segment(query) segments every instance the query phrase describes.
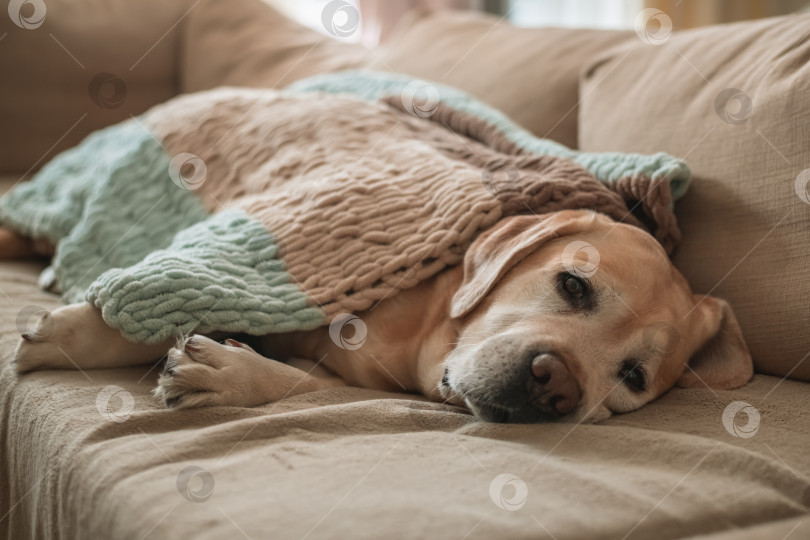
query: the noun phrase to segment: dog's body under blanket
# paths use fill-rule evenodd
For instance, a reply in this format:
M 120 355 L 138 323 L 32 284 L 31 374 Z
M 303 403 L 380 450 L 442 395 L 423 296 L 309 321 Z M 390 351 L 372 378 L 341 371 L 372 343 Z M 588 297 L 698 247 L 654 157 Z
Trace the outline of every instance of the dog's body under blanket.
M 311 329 L 330 322 L 336 314 L 364 310 L 460 261 L 474 237 L 506 215 L 580 208 L 596 210 L 624 222 L 641 225 L 626 204 L 638 202 L 664 248 L 670 251 L 680 238 L 671 209 L 669 182 L 688 180 L 688 169 L 678 160 L 658 154 L 661 174 L 639 172 L 638 162 L 627 156 L 622 181 L 603 182 L 571 160 L 530 151 L 506 137 L 500 127 L 440 100 L 427 112 L 413 109 L 412 97 L 400 92 L 376 101 L 316 92 L 224 88 L 175 98 L 140 117 L 92 134 L 78 147 L 58 156 L 29 183 L 20 185 L 0 202 L 0 222 L 33 237 L 44 237 L 58 244 L 53 269 L 67 301 L 89 300 L 99 307 L 106 322 L 134 341 L 159 342 L 178 333 L 224 331 L 257 334 Z M 599 165 L 597 153 L 586 156 Z

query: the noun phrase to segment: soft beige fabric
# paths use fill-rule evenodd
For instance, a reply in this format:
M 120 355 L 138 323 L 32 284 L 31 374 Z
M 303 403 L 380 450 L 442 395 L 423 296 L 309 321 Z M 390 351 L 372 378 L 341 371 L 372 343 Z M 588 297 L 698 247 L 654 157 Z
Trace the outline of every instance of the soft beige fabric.
M 810 308 L 810 207 L 807 189 L 810 172 L 805 172 L 797 192 L 796 177 L 810 165 L 810 14 L 675 33 L 668 42 L 657 47 L 637 41 L 633 48 L 616 50 L 583 75 L 580 144 L 583 150 L 635 152 L 664 151 L 686 159 L 695 177 L 688 194 L 675 206 L 684 239 L 673 260 L 697 292 L 710 292 L 731 301 L 759 371 L 810 380 Z M 732 101 L 726 111 L 717 98 L 727 88 L 737 88 L 749 96 L 753 108 L 749 119 Z M 741 118 L 737 124 L 720 120 L 727 113 Z
M 40 263 L 0 263 L 0 413 L 0 536 L 8 538 L 260 538 L 622 538 L 677 538 L 694 534 L 728 531 L 722 538 L 781 538 L 795 527 L 809 528 L 810 445 L 810 395 L 807 384 L 758 375 L 746 388 L 727 392 L 675 389 L 645 408 L 595 426 L 549 425 L 528 426 L 485 424 L 452 407 L 422 402 L 411 396 L 344 387 L 302 395 L 256 409 L 216 408 L 181 411 L 162 410 L 150 393 L 158 374 L 148 366 L 117 370 L 37 372 L 17 379 L 8 363 L 23 320 L 19 316 L 25 306 L 58 307 L 57 298 L 38 290 L 35 284 Z M 759 429 L 751 439 L 733 437 L 721 421 L 725 407 L 737 399 L 749 402 L 762 414 Z M 513 474 L 527 485 L 525 505 L 513 511 L 498 508 L 489 494 L 494 479 L 501 474 Z M 113 384 L 133 396 L 132 416 L 120 423 L 102 417 L 98 407 L 99 393 Z M 203 468 L 181 491 L 204 498 L 211 478 L 214 490 L 206 501 L 193 502 L 182 496 L 177 483 L 186 467 Z M 119 392 L 101 411 L 121 412 L 126 394 Z M 502 492 L 508 503 L 516 491 L 507 485 Z
M 733 529 L 722 532 L 702 534 L 690 537 L 695 540 L 783 540 L 807 538 L 808 534 L 808 526 L 810 526 L 810 519 L 803 517 L 799 517 L 766 523 L 744 529 Z
M 367 66 L 373 54 L 361 45 L 341 42 L 291 21 L 260 0 L 202 0 L 188 15 L 183 31 L 181 86 L 182 92 L 193 92 L 225 85 L 276 88 L 284 87 L 295 81 L 312 75 Z
M 11 299 L 0 306 L 0 395 L 2 472 L 0 476 L 0 516 L 11 510 L 1 525 L 9 538 L 238 538 L 242 531 L 251 538 L 375 538 L 392 535 L 408 538 L 619 538 L 633 529 L 632 538 L 671 538 L 801 516 L 807 512 L 810 459 L 806 451 L 810 438 L 807 384 L 783 381 L 771 377 L 759 376 L 745 389 L 713 395 L 709 390 L 676 390 L 637 413 L 617 417 L 599 426 L 544 425 L 540 426 L 486 425 L 452 408 L 418 402 L 408 396 L 345 388 L 307 394 L 255 409 L 215 408 L 184 411 L 163 411 L 149 394 L 157 375 L 146 368 L 81 372 L 57 371 L 28 374 L 17 383 L 7 362 L 18 333 L 13 322 L 22 306 L 33 304 L 52 309 L 57 303 L 35 289 L 36 265 L 0 264 L 0 286 Z M 760 430 L 750 439 L 733 438 L 720 421 L 726 404 L 742 398 L 762 412 Z M 502 473 L 514 474 L 528 485 L 526 505 L 515 511 L 500 510 L 490 499 L 490 483 Z M 121 424 L 103 418 L 96 407 L 100 391 L 111 384 L 124 388 L 134 396 L 134 413 Z M 200 466 L 213 476 L 214 494 L 205 502 L 190 502 L 177 491 L 178 475 L 188 466 Z M 191 483 L 192 493 L 204 488 L 202 475 Z M 113 411 L 122 407 L 120 394 L 109 403 Z M 508 486 L 503 497 L 514 495 Z
M 23 16 L 33 17 L 35 4 L 45 5 L 45 18 L 40 27 L 26 29 L 15 25 L 6 11 L 6 1 L 0 16 L 0 95 L 0 172 L 22 173 L 40 167 L 58 152 L 75 145 L 91 131 L 117 122 L 165 100 L 177 93 L 178 53 L 180 25 L 176 25 L 191 4 L 191 0 L 82 0 L 69 2 L 27 2 L 22 9 Z
M 378 49 L 373 65 L 375 69 L 390 70 L 457 87 L 497 108 L 538 136 L 553 139 L 572 148 L 577 148 L 577 126 L 578 76 L 582 67 L 605 49 L 634 37 L 633 32 L 551 28 L 518 28 L 499 18 L 479 12 L 449 12 L 414 13 L 402 22 L 388 43 Z

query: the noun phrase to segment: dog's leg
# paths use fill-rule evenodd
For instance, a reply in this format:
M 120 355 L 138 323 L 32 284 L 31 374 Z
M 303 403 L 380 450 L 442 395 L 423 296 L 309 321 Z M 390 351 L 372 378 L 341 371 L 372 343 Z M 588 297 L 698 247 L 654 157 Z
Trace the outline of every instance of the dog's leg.
M 183 408 L 214 405 L 252 407 L 280 400 L 285 397 L 347 384 L 338 377 L 317 377 L 291 366 L 262 356 L 246 345 L 233 340 L 227 340 L 225 345 L 199 335 L 194 335 L 169 351 L 165 368 L 153 393 L 170 408 Z
M 44 369 L 88 369 L 121 367 L 147 363 L 161 358 L 172 345 L 173 339 L 159 344 L 147 345 L 130 342 L 123 337 L 118 330 L 110 327 L 102 319 L 100 311 L 89 303 L 67 305 L 46 314 L 30 324 L 30 329 L 23 333 L 14 355 L 15 369 L 20 373 Z

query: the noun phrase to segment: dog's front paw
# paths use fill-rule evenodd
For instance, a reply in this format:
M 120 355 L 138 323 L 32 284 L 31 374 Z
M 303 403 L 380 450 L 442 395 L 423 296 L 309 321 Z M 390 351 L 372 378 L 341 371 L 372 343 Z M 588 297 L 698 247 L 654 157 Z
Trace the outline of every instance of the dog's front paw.
M 250 393 L 245 386 L 245 381 L 250 379 L 249 362 L 240 357 L 248 352 L 255 354 L 248 346 L 228 339 L 226 346 L 204 336 L 196 335 L 186 339 L 168 352 L 165 368 L 158 381 L 158 385 L 152 393 L 169 408 L 185 408 L 222 405 L 233 406 L 253 406 L 248 398 Z

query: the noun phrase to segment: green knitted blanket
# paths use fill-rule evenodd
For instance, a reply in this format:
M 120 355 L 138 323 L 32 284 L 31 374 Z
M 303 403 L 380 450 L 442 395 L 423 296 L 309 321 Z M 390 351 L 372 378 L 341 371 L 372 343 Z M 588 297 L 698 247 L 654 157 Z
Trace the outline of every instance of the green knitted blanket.
M 90 134 L 80 145 L 57 156 L 34 177 L 0 199 L 0 223 L 35 238 L 44 237 L 57 245 L 52 267 L 66 303 L 87 300 L 99 307 L 106 322 L 132 341 L 157 342 L 181 333 L 223 331 L 262 334 L 315 328 L 344 313 L 362 311 L 460 261 L 475 236 L 507 215 L 586 207 L 650 230 L 669 252 L 680 238 L 670 206 L 687 188 L 690 173 L 683 162 L 664 154 L 581 153 L 533 136 L 501 114 L 458 90 L 402 76 L 369 72 L 344 72 L 300 81 L 284 91 L 226 88 L 178 97 L 128 121 Z

